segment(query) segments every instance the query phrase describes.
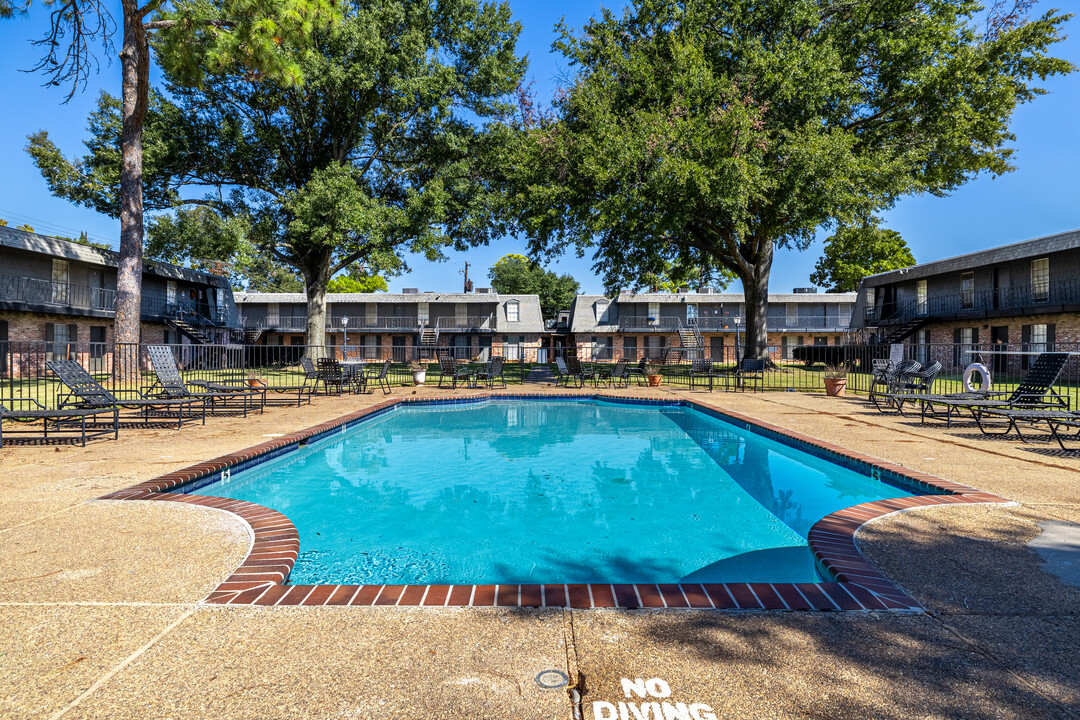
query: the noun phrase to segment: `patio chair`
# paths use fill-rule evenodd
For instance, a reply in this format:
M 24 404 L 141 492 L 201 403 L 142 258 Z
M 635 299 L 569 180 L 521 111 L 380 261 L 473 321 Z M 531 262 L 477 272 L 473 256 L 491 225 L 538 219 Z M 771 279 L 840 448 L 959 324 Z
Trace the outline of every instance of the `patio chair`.
M 913 360 L 904 360 L 895 364 L 888 360 L 874 360 L 874 368 L 868 396 L 868 400 L 872 403 L 879 412 L 887 412 L 881 408 L 880 397 L 896 392 L 901 377 L 907 373 L 920 370 L 923 366 L 920 362 Z M 886 399 L 886 408 L 891 409 L 891 401 Z M 883 362 L 886 364 L 883 368 L 878 366 Z M 879 390 L 879 386 L 884 389 Z
M 998 392 L 975 398 L 928 394 L 912 394 L 905 396 L 906 400 L 919 401 L 921 405 L 920 421 L 924 423 L 928 415 L 933 418 L 939 417 L 936 406 L 945 406 L 945 423 L 950 427 L 954 412 L 958 417 L 964 409 L 971 413 L 975 421 L 983 429 L 980 414 L 986 410 L 1042 409 L 1069 410 L 1069 398 L 1054 391 L 1053 387 L 1070 357 L 1069 353 L 1046 352 L 1039 355 L 1020 384 L 1009 394 Z
M 591 369 L 584 368 L 580 360 L 575 356 L 567 356 L 566 363 L 570 378 L 577 378 L 577 387 L 582 388 L 587 380 L 595 379 L 595 372 Z
M 892 382 L 892 389 L 888 392 L 876 394 L 876 399 L 885 398 L 887 408 L 892 407 L 902 415 L 904 402 L 915 402 L 912 398 L 932 394 L 933 383 L 943 367 L 940 362 L 936 361 L 928 365 L 915 370 L 898 372 Z M 957 399 L 986 399 L 989 395 L 982 393 L 968 393 Z M 875 405 L 880 412 L 885 412 L 876 400 Z
M 767 362 L 764 358 L 754 359 L 744 358 L 740 363 L 738 368 L 734 374 L 736 382 L 736 387 L 745 391 L 748 379 L 750 385 L 755 392 L 762 389 L 765 372 L 767 368 Z
M 440 389 L 444 387 L 444 382 L 449 382 L 451 389 L 456 389 L 458 384 L 473 385 L 473 379 L 472 371 L 467 366 L 459 365 L 451 355 L 447 352 L 438 352 L 437 356 L 440 366 L 440 380 L 438 386 Z
M 556 373 L 556 380 L 555 385 L 557 388 L 560 384 L 567 387 L 571 377 L 565 359 L 562 357 L 555 357 Z
M 187 384 L 204 389 L 210 392 L 224 392 L 239 393 L 254 392 L 262 394 L 262 406 L 275 403 L 268 393 L 272 392 L 281 395 L 296 393 L 296 403 L 299 407 L 306 397 L 309 404 L 315 387 L 308 373 L 308 365 L 312 374 L 316 373 L 313 362 L 304 356 L 301 360 L 301 365 L 305 372 L 305 379 L 303 383 L 298 385 L 292 384 L 277 385 L 272 383 L 257 387 L 253 387 L 245 383 L 214 382 L 198 379 L 187 380 Z
M 613 366 L 607 366 L 599 368 L 595 375 L 594 384 L 598 385 L 602 383 L 605 387 L 609 384 L 614 385 L 617 379 L 623 380 L 628 378 L 626 373 L 627 369 L 627 360 L 621 359 Z
M 392 363 L 392 359 L 385 359 L 378 370 L 367 370 L 357 378 L 361 390 L 365 391 L 370 382 L 383 388 L 385 394 L 391 394 L 391 389 L 388 378 L 388 373 Z
M 42 422 L 41 438 L 48 440 L 51 422 L 53 434 L 63 432 L 79 432 L 81 436 L 81 444 L 84 448 L 87 440 L 112 434 L 114 440 L 118 437 L 119 419 L 119 407 L 48 410 L 34 398 L 2 398 L 0 403 L 0 448 L 2 448 L 4 435 L 3 426 L 5 422 L 23 424 Z M 36 430 L 14 430 L 9 427 L 8 435 L 21 434 L 36 434 Z M 21 402 L 31 406 L 26 410 L 12 410 L 8 407 Z M 96 417 L 100 415 L 111 415 L 111 424 L 102 424 Z M 88 434 L 87 418 L 94 418 L 91 427 L 92 432 Z
M 331 388 L 337 388 L 336 394 L 340 396 L 346 383 L 346 378 L 342 367 L 336 358 L 323 357 L 318 359 L 317 366 L 317 377 L 315 391 L 318 394 L 318 384 L 322 383 L 324 389 L 327 395 L 331 393 Z
M 95 381 L 86 370 L 75 361 L 46 361 L 47 366 L 67 388 L 68 392 L 58 394 L 59 409 L 73 408 L 78 409 L 104 409 L 133 410 L 140 414 L 144 423 L 149 423 L 152 417 L 176 417 L 178 430 L 184 422 L 200 418 L 205 425 L 207 398 L 185 398 L 175 399 L 157 398 L 121 399 Z M 196 412 L 196 407 L 201 407 L 201 412 Z
M 642 357 L 638 362 L 636 366 L 632 366 L 628 367 L 628 377 L 637 377 L 639 385 L 646 383 L 645 368 L 649 363 L 649 359 L 646 357 Z
M 219 403 L 226 408 L 233 404 L 229 401 L 239 400 L 244 418 L 256 398 L 262 399 L 260 406 L 264 412 L 265 406 L 265 393 L 250 390 L 246 392 L 225 390 L 200 392 L 194 393 L 189 390 L 176 363 L 172 349 L 167 346 L 148 346 L 147 351 L 156 379 L 155 383 L 142 389 L 142 394 L 147 397 L 177 398 L 205 398 L 215 410 Z
M 484 382 L 488 388 L 493 389 L 496 382 L 501 382 L 501 387 L 506 388 L 507 384 L 503 372 L 505 362 L 505 358 L 501 356 L 494 356 L 487 364 L 485 368 L 476 373 L 475 378 L 476 383 Z
M 695 359 L 692 362 L 689 372 L 689 386 L 692 391 L 694 389 L 696 381 L 708 381 L 709 391 L 712 392 L 715 379 L 719 377 L 727 377 L 727 373 L 719 373 L 714 370 L 712 359 Z

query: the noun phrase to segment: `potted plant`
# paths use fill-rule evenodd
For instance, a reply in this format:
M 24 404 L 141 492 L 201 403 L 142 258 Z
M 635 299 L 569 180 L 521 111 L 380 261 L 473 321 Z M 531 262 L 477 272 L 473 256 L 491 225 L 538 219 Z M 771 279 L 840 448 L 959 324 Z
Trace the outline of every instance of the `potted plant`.
M 266 388 L 266 381 L 256 372 L 252 371 L 247 374 L 247 384 L 253 388 Z
M 824 373 L 824 381 L 827 395 L 832 396 L 841 397 L 845 395 L 847 367 L 840 365 L 838 366 L 826 366 Z
M 661 384 L 662 377 L 659 366 L 651 363 L 644 366 L 643 371 L 647 378 L 649 387 L 657 387 Z
M 420 386 L 425 385 L 427 365 L 416 361 L 411 361 L 408 365 L 409 370 L 412 372 L 415 385 Z

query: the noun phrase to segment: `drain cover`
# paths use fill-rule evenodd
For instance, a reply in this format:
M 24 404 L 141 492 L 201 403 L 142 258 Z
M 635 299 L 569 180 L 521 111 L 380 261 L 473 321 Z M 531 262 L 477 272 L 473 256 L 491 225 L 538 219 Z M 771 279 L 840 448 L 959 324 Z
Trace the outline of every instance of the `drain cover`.
M 543 689 L 559 689 L 567 686 L 569 681 L 567 674 L 559 670 L 550 669 L 540 672 L 535 679 L 536 683 Z

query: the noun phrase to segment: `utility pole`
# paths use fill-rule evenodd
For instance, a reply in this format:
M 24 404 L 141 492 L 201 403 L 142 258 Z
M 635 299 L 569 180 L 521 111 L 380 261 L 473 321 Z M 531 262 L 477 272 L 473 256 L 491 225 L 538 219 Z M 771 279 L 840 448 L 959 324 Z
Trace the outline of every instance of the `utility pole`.
M 468 276 L 469 263 L 466 260 L 465 264 L 464 277 L 464 292 L 468 293 L 472 291 L 472 284 Z

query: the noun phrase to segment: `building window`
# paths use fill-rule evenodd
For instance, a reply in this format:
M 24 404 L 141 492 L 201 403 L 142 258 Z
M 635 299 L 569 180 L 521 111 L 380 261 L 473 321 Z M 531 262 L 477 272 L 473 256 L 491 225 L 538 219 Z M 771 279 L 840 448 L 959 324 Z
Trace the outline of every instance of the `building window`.
M 660 316 L 660 306 L 658 302 L 650 302 L 648 305 L 648 320 L 650 325 L 658 325 Z
M 504 356 L 506 360 L 511 360 L 516 361 L 521 359 L 521 350 L 522 336 L 506 336 L 504 342 Z
M 1036 302 L 1045 302 L 1049 300 L 1049 262 L 1047 258 L 1033 260 L 1031 264 L 1032 301 Z
M 69 296 L 69 264 L 67 260 L 52 259 L 52 278 L 51 301 L 54 303 L 67 303 Z
M 591 338 L 593 349 L 593 353 L 592 360 L 597 361 L 606 361 L 612 359 L 613 351 L 612 337 L 597 337 L 595 336 Z
M 166 281 L 166 300 L 168 305 L 176 305 L 177 301 L 177 284 L 173 281 Z
M 930 335 L 928 329 L 921 329 L 916 331 L 915 340 L 916 345 L 915 350 L 915 357 L 914 359 L 924 364 L 929 364 L 930 351 L 929 342 Z
M 974 306 L 974 272 L 961 273 L 961 309 L 972 309 Z
M 814 346 L 828 346 L 828 336 L 816 336 L 814 339 Z
M 45 323 L 46 360 L 63 360 L 75 358 L 75 345 L 77 341 L 77 326 L 73 324 L 63 324 Z
M 508 322 L 519 322 L 520 313 L 519 302 L 515 300 L 507 301 L 506 309 L 507 318 Z
M 423 327 L 428 325 L 429 321 L 429 303 L 425 302 L 419 302 L 417 305 L 417 314 L 418 326 Z
M 917 281 L 916 290 L 917 288 L 917 314 L 921 317 L 926 316 L 928 312 L 927 281 L 925 278 Z
M 1031 327 L 1031 339 L 1029 349 L 1032 352 L 1039 353 L 1047 351 L 1047 324 L 1033 324 Z
M 953 363 L 956 368 L 962 368 L 975 361 L 974 360 L 979 340 L 978 328 L 967 327 L 969 328 L 962 328 L 954 329 L 954 338 Z
M 786 325 L 789 327 L 798 327 L 798 303 L 786 303 L 785 311 L 786 315 Z
M 691 303 L 687 305 L 686 310 L 687 320 L 688 324 L 697 324 L 698 318 L 698 308 L 696 304 Z

